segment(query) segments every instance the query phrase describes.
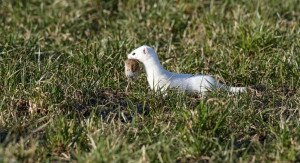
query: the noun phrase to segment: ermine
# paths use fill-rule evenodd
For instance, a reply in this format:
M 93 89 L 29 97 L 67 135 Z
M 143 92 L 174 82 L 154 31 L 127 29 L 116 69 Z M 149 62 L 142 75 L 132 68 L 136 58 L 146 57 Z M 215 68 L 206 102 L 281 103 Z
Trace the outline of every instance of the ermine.
M 168 89 L 178 89 L 182 91 L 193 92 L 197 92 L 205 94 L 207 91 L 211 91 L 219 89 L 224 90 L 235 93 L 244 92 L 246 91 L 246 87 L 232 87 L 224 85 L 220 83 L 210 75 L 198 75 L 186 74 L 174 73 L 167 70 L 163 68 L 163 67 L 160 63 L 158 56 L 154 49 L 146 45 L 144 45 L 132 51 L 127 57 L 130 59 L 136 60 L 143 63 L 145 69 L 148 82 L 149 86 L 150 86 L 151 90 L 158 91 L 164 91 Z

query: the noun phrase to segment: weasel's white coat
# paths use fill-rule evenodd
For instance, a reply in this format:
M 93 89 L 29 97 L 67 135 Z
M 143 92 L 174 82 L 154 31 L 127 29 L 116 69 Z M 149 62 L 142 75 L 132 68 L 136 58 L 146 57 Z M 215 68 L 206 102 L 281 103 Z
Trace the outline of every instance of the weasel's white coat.
M 128 59 L 135 59 L 143 63 L 147 74 L 147 79 L 151 89 L 155 91 L 164 91 L 169 88 L 175 88 L 184 91 L 204 93 L 213 90 L 218 89 L 222 89 L 227 90 L 231 92 L 245 92 L 247 88 L 243 87 L 232 87 L 226 86 L 216 81 L 212 76 L 206 75 L 179 74 L 168 71 L 163 68 L 154 49 L 146 45 L 144 45 L 134 50 L 128 55 Z

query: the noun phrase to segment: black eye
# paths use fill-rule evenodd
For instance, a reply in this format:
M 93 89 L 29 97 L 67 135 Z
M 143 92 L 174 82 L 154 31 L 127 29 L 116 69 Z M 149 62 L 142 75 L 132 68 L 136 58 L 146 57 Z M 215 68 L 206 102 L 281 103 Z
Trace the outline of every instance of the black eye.
M 135 53 L 131 54 L 134 55 L 135 55 Z

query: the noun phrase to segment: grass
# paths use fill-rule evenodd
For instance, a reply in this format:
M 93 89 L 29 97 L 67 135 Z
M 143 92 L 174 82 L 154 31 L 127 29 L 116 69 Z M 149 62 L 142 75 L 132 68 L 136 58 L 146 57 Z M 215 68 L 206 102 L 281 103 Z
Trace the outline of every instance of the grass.
M 160 1 L 108 1 L 76 0 L 72 1 L 40 0 L 21 1 L 13 0 L 0 2 L 0 162 L 44 162 L 48 161 L 103 162 L 212 162 L 263 162 L 300 161 L 300 129 L 299 125 L 300 93 L 299 89 L 300 37 L 300 7 L 297 0 L 258 0 L 248 1 L 244 0 Z M 253 86 L 258 89 L 245 94 L 234 96 L 221 92 L 214 92 L 203 98 L 171 91 L 167 97 L 156 96 L 150 91 L 144 74 L 138 79 L 127 96 L 124 92 L 127 82 L 123 72 L 123 61 L 131 50 L 143 44 L 151 45 L 157 50 L 163 65 L 169 70 L 178 72 L 211 74 L 228 85 L 245 86 Z

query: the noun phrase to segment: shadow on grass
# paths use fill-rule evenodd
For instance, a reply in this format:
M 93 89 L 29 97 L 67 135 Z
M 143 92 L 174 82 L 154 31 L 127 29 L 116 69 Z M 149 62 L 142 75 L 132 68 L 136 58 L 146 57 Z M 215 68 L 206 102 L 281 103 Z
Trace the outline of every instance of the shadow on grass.
M 122 122 L 131 122 L 134 116 L 139 116 L 148 115 L 150 110 L 149 106 L 139 102 L 135 101 L 131 101 L 125 93 L 107 88 L 108 89 L 102 89 L 94 91 L 79 92 L 75 92 L 73 97 L 67 105 L 70 108 L 67 110 L 75 111 L 81 114 L 85 118 L 89 116 L 93 113 L 98 116 L 100 116 L 103 120 L 108 121 L 115 120 L 119 120 Z
M 3 143 L 5 140 L 8 134 L 8 131 L 4 129 L 1 129 L 0 127 L 0 143 Z

